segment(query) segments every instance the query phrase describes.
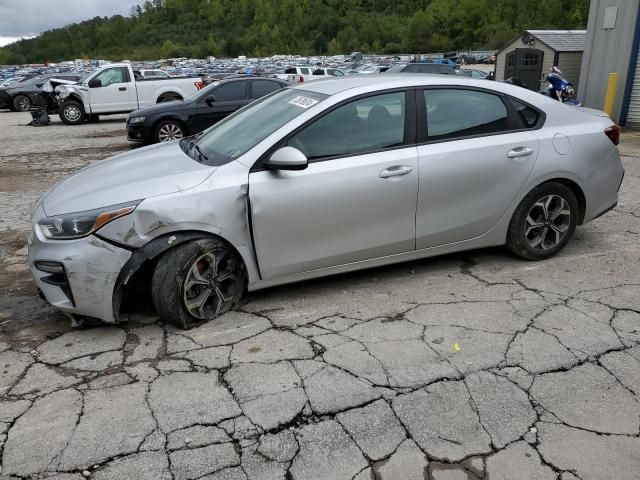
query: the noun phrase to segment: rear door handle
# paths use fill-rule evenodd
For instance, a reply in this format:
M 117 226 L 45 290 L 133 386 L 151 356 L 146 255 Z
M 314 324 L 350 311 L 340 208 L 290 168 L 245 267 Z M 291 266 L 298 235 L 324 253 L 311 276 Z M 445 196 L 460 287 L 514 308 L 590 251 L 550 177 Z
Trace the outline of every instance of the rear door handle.
M 508 158 L 516 158 L 525 157 L 530 155 L 534 152 L 534 148 L 524 147 L 516 147 L 508 152 L 507 155 Z
M 119 87 L 119 91 L 125 91 L 128 89 L 125 87 Z
M 384 179 L 387 178 L 407 175 L 413 171 L 413 168 L 409 166 L 395 166 L 385 169 L 379 172 L 379 177 Z

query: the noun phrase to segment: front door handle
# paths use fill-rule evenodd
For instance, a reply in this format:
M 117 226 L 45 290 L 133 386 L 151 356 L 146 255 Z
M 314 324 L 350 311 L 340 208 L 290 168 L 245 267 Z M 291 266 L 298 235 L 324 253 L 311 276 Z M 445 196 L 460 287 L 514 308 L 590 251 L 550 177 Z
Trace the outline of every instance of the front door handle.
M 379 177 L 384 179 L 394 177 L 407 175 L 413 171 L 413 168 L 409 166 L 395 166 L 385 169 L 379 172 Z
M 119 87 L 119 91 L 125 91 L 128 89 L 125 87 Z
M 534 148 L 524 147 L 516 147 L 508 152 L 507 155 L 508 158 L 516 158 L 525 157 L 530 155 L 534 152 Z

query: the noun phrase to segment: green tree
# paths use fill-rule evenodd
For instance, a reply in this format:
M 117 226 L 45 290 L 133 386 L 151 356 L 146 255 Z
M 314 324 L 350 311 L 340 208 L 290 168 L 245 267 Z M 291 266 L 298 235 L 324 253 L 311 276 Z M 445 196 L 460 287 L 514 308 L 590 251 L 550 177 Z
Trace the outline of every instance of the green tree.
M 132 8 L 130 16 L 99 17 L 45 32 L 35 38 L 20 41 L 0 49 L 0 62 L 15 63 L 70 60 L 84 56 L 91 58 L 146 60 L 181 55 L 205 56 L 270 55 L 275 53 L 322 54 L 346 54 L 356 51 L 380 53 L 419 53 L 478 48 L 499 48 L 527 28 L 585 28 L 588 17 L 589 0 L 243 0 L 149 0 Z
M 177 57 L 179 53 L 178 47 L 170 40 L 166 40 L 160 49 L 160 54 L 162 58 L 170 58 Z

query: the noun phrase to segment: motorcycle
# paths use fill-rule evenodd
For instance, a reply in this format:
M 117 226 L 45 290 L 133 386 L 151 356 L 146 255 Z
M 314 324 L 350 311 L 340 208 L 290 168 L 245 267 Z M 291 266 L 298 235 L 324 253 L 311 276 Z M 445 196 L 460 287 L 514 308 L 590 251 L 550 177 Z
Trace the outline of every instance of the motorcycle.
M 566 79 L 561 71 L 558 67 L 553 66 L 550 72 L 545 76 L 544 81 L 549 83 L 547 88 L 542 90 L 540 93 L 566 104 L 576 106 L 581 106 L 581 104 L 576 98 L 576 92 L 572 84 Z

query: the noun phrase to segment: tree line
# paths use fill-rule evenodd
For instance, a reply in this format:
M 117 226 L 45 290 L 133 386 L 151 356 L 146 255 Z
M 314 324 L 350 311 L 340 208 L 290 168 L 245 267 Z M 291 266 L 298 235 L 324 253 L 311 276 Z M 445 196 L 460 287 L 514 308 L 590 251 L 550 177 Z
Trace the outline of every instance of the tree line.
M 22 40 L 0 49 L 0 64 L 12 64 L 54 62 L 78 58 L 146 60 L 175 57 L 203 58 L 210 55 L 218 57 L 253 56 L 269 56 L 275 54 L 330 55 L 359 51 L 377 54 L 441 52 L 462 49 L 499 49 L 526 29 L 566 29 L 585 28 L 588 16 L 589 0 L 152 0 L 132 8 L 130 16 L 99 17 L 44 32 L 33 39 Z

